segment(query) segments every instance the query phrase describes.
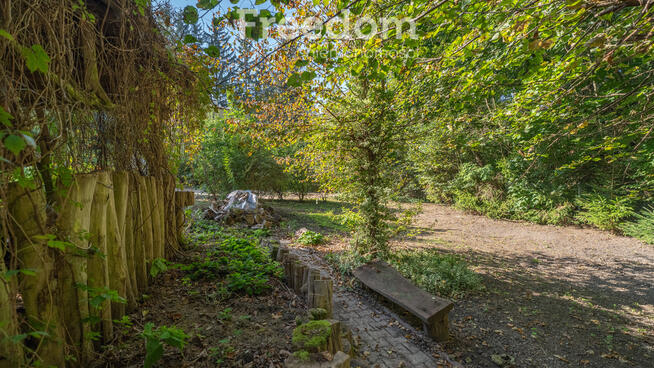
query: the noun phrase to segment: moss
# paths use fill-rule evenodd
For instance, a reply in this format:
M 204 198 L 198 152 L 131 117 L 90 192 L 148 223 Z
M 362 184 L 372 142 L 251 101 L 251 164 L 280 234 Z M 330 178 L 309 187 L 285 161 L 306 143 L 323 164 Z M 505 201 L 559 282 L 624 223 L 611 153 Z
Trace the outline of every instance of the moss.
M 321 308 L 313 308 L 308 311 L 310 320 L 324 320 L 327 316 L 327 312 L 325 309 Z
M 300 348 L 303 348 L 315 350 L 325 345 L 331 332 L 330 322 L 325 320 L 317 320 L 308 322 L 299 326 L 294 329 L 292 339 L 293 344 Z
M 308 351 L 304 350 L 300 350 L 293 353 L 293 355 L 298 359 L 305 362 L 310 360 L 310 355 Z

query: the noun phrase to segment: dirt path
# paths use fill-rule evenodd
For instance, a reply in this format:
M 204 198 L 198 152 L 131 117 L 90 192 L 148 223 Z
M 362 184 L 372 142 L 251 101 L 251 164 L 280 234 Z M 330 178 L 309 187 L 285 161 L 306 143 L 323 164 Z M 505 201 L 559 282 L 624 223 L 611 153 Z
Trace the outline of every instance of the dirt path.
M 453 339 L 446 347 L 454 358 L 471 367 L 496 367 L 491 355 L 506 354 L 513 358 L 517 367 L 654 367 L 654 355 L 654 247 L 635 240 L 595 230 L 569 227 L 556 227 L 497 220 L 467 214 L 445 206 L 425 204 L 415 226 L 422 231 L 417 237 L 400 241 L 401 246 L 434 248 L 464 256 L 472 267 L 484 277 L 485 291 L 458 300 L 451 315 Z

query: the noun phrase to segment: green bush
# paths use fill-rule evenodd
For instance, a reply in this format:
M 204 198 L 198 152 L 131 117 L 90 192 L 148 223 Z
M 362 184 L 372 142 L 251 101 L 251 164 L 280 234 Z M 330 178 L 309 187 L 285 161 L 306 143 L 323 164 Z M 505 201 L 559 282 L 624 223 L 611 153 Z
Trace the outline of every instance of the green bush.
M 466 264 L 460 257 L 453 255 L 443 255 L 434 249 L 416 251 L 404 250 L 395 252 L 390 255 L 389 262 L 402 274 L 413 281 L 422 288 L 430 292 L 446 296 L 457 296 L 468 290 L 473 290 L 481 288 L 481 277 L 469 269 Z
M 621 226 L 622 231 L 627 235 L 638 238 L 647 243 L 654 244 L 654 207 L 650 207 L 642 210 L 641 212 L 634 215 L 634 221 L 623 223 Z
M 577 203 L 582 210 L 575 217 L 583 223 L 595 226 L 603 230 L 609 230 L 613 231 L 618 230 L 623 219 L 633 215 L 633 209 L 629 204 L 629 200 L 625 197 L 610 199 L 598 194 L 594 194 L 578 198 Z
M 325 239 L 323 235 L 319 233 L 311 231 L 312 230 L 307 230 L 300 235 L 297 240 L 300 243 L 306 245 L 318 245 L 324 242 Z

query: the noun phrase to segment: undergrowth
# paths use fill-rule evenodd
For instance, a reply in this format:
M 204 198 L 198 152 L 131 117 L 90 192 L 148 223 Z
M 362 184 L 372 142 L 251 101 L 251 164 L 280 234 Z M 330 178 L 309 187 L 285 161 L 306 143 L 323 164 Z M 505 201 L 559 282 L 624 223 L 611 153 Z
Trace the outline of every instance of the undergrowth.
M 221 280 L 228 292 L 244 292 L 250 295 L 259 294 L 269 288 L 269 276 L 281 277 L 281 269 L 279 264 L 271 259 L 268 250 L 259 245 L 260 239 L 268 233 L 264 230 L 247 230 L 241 229 L 237 231 L 223 228 L 217 224 L 208 221 L 198 220 L 191 229 L 192 238 L 196 244 L 209 243 L 209 248 L 200 259 L 186 265 L 180 265 L 179 269 L 186 272 L 189 279 L 193 281 L 202 279 L 209 280 Z
M 455 297 L 462 295 L 467 291 L 477 290 L 483 288 L 481 277 L 469 268 L 460 256 L 441 254 L 435 248 L 426 250 L 408 250 L 390 251 L 387 261 L 404 276 L 410 279 L 419 287 L 432 293 L 444 296 Z M 353 251 L 338 253 L 331 253 L 326 256 L 326 260 L 340 272 L 344 274 L 349 274 L 356 268 L 370 260 L 371 258 Z
M 415 251 L 403 250 L 391 253 L 388 261 L 392 265 L 404 276 L 410 279 L 420 287 L 432 293 L 446 296 L 455 297 L 460 295 L 467 291 L 480 289 L 482 285 L 480 276 L 468 268 L 468 267 L 461 257 L 454 255 L 445 255 L 441 254 L 435 249 L 428 249 Z
M 621 229 L 626 235 L 638 238 L 643 241 L 649 244 L 654 244 L 654 207 L 644 208 L 641 213 L 634 214 L 634 221 L 622 224 Z

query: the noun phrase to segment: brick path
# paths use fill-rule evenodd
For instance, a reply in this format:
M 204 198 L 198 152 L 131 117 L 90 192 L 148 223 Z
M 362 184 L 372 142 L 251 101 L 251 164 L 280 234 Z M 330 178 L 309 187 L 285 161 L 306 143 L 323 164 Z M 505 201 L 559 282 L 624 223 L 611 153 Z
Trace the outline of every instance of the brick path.
M 342 322 L 351 332 L 355 341 L 357 354 L 352 361 L 351 367 L 372 368 L 430 368 L 461 367 L 458 363 L 452 362 L 436 343 L 404 321 L 393 312 L 378 302 L 364 291 L 356 292 L 347 290 L 335 282 L 333 299 L 334 303 L 334 317 Z M 306 249 L 294 247 L 293 251 L 312 264 L 330 273 L 331 269 L 318 255 Z
M 384 307 L 353 292 L 341 289 L 334 292 L 335 318 L 341 320 L 351 331 L 358 344 L 357 349 L 358 353 L 351 367 L 389 368 L 410 367 L 420 368 L 453 367 L 459 366 L 451 363 L 445 354 L 441 355 L 437 352 L 431 353 L 434 347 L 419 346 L 414 339 L 423 339 L 419 332 L 398 318 L 395 314 Z M 435 344 L 427 342 L 426 346 Z M 408 339 L 408 335 L 414 338 Z

